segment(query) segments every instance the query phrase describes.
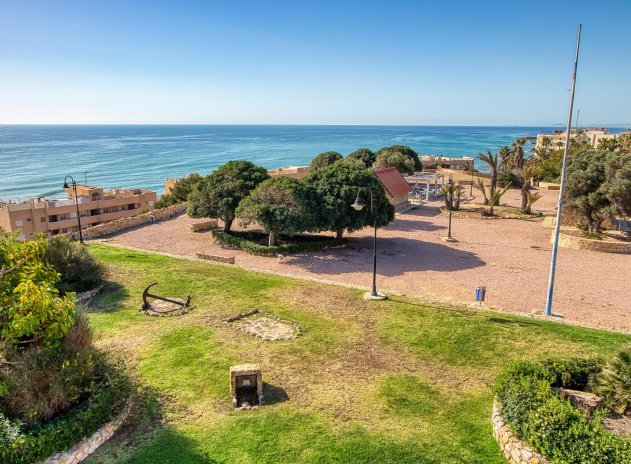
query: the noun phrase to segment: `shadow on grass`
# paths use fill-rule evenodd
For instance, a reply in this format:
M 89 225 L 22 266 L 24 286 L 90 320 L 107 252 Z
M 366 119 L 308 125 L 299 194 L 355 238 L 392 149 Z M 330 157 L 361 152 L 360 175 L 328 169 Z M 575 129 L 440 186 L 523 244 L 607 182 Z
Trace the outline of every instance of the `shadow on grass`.
M 285 390 L 281 387 L 272 385 L 264 382 L 263 393 L 264 391 L 265 403 L 267 405 L 272 405 L 282 403 L 289 399 L 288 395 Z
M 85 311 L 89 313 L 105 313 L 117 311 L 125 306 L 125 302 L 130 295 L 128 289 L 123 285 L 117 282 L 108 281 L 103 286 L 102 290 L 96 295 L 92 299 L 85 308 Z
M 522 327 L 526 327 L 539 326 L 540 324 L 533 322 L 535 321 L 517 320 L 498 317 L 490 317 L 488 321 L 498 324 L 508 324 L 517 325 Z

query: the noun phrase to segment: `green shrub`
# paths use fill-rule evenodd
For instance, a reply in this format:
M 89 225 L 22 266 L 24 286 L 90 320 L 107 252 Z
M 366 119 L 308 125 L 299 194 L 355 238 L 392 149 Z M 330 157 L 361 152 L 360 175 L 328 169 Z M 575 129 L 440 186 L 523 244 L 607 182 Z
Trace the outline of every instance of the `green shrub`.
M 618 352 L 616 356 L 610 361 L 600 374 L 593 375 L 592 384 L 594 392 L 602 396 L 606 405 L 618 414 L 631 414 L 631 346 L 627 346 Z
M 570 402 L 563 399 L 551 389 L 552 385 L 575 387 L 585 386 L 588 377 L 598 372 L 601 360 L 591 360 L 573 359 L 571 360 L 550 360 L 537 364 L 524 362 L 518 363 L 498 377 L 494 389 L 501 406 L 504 419 L 518 435 L 535 450 L 541 453 L 553 462 L 567 464 L 621 464 L 631 462 L 631 443 L 605 430 L 602 425 L 603 412 L 598 412 L 590 419 L 585 413 L 571 406 Z
M 43 425 L 29 426 L 18 420 L 10 420 L 0 412 L 0 461 L 4 464 L 29 464 L 40 461 L 53 454 L 67 449 L 85 437 L 92 434 L 122 410 L 131 391 L 131 384 L 120 362 L 114 363 L 107 362 L 103 356 L 97 353 L 95 365 L 95 374 L 89 390 L 82 401 L 72 409 L 59 415 Z
M 42 258 L 48 244 L 47 240 L 41 235 L 30 241 L 19 241 L 15 234 L 9 234 L 0 230 L 0 345 L 13 346 L 35 344 L 49 347 L 57 345 L 73 324 L 73 318 L 75 307 L 73 300 L 67 297 L 60 297 L 56 287 L 60 276 L 52 266 L 44 262 Z
M 94 350 L 91 346 L 92 335 L 86 319 L 77 312 L 76 321 L 59 345 L 53 349 L 37 345 L 24 348 L 7 349 L 4 355 L 6 361 L 5 368 L 0 371 L 0 382 L 3 386 L 0 396 L 0 408 L 8 418 L 18 419 L 28 425 L 32 425 L 45 421 L 75 405 L 90 387 L 94 373 Z
M 59 235 L 50 238 L 43 255 L 43 261 L 54 267 L 56 271 L 60 273 L 61 280 L 55 285 L 62 295 L 69 292 L 83 292 L 97 287 L 103 283 L 106 275 L 106 268 L 90 253 L 86 247 L 75 242 L 64 236 Z
M 505 187 L 509 185 L 513 188 L 522 188 L 524 184 L 524 180 L 513 171 L 504 171 L 499 174 L 497 178 L 497 184 L 501 187 Z
M 256 255 L 263 255 L 286 254 L 304 251 L 319 250 L 334 247 L 343 246 L 347 244 L 347 238 L 338 239 L 330 237 L 297 234 L 291 237 L 284 235 L 278 236 L 279 244 L 271 247 L 260 243 L 266 240 L 267 234 L 260 232 L 232 232 L 228 233 L 216 230 L 211 232 L 215 239 L 223 244 L 237 247 L 249 253 Z
M 589 383 L 590 377 L 601 371 L 603 364 L 603 360 L 599 358 L 592 359 L 578 358 L 563 359 L 551 358 L 541 362 L 542 366 L 549 374 L 552 379 L 551 384 L 552 387 L 561 387 L 569 389 L 582 390 L 586 389 Z

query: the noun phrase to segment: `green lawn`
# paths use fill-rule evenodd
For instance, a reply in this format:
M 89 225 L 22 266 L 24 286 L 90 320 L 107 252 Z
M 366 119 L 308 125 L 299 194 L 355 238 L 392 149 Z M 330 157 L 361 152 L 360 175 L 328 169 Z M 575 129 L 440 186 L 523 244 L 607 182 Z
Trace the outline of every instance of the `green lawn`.
M 631 340 L 628 336 L 489 312 L 431 305 L 398 296 L 384 302 L 364 302 L 359 291 L 278 277 L 234 268 L 93 244 L 89 248 L 110 267 L 111 285 L 94 302 L 89 314 L 99 347 L 122 354 L 140 383 L 158 399 L 153 408 L 147 408 L 146 417 L 135 418 L 142 425 L 101 448 L 88 462 L 145 463 L 447 463 L 504 463 L 492 435 L 490 420 L 492 397 L 489 386 L 496 375 L 514 359 L 539 359 L 548 356 L 607 355 Z M 301 325 L 304 335 L 292 341 L 268 342 L 237 332 L 223 322 L 226 318 L 256 307 Z M 229 365 L 255 361 L 262 366 L 268 404 L 256 411 L 233 412 L 229 392 Z M 147 317 L 138 311 L 143 287 L 156 280 L 155 293 L 182 297 L 191 293 L 195 309 L 184 316 L 165 318 Z M 155 409 L 159 409 L 160 419 L 155 419 Z

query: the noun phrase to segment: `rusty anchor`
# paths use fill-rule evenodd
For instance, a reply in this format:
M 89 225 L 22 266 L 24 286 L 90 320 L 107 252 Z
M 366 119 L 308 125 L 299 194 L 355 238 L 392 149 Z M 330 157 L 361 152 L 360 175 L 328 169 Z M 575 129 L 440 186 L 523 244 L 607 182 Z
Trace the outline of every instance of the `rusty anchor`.
M 188 308 L 190 304 L 191 297 L 192 296 L 188 295 L 185 302 L 177 301 L 169 298 L 163 297 L 149 293 L 150 288 L 158 284 L 158 282 L 154 282 L 145 288 L 143 292 L 143 300 L 142 309 L 146 310 L 150 309 L 150 304 L 147 299 L 148 297 L 167 302 L 181 306 L 184 309 Z M 176 311 L 172 310 L 170 311 L 164 311 L 167 312 Z

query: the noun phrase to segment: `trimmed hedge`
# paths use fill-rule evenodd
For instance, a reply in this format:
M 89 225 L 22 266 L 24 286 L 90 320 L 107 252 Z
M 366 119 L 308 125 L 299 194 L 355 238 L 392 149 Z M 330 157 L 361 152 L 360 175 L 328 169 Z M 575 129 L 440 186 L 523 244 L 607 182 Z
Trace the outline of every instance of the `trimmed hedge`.
M 602 360 L 569 359 L 571 360 L 550 360 L 535 364 L 521 361 L 497 378 L 494 390 L 501 404 L 502 415 L 511 428 L 532 448 L 554 462 L 560 464 L 621 464 L 631 462 L 631 443 L 607 431 L 602 424 L 605 411 L 596 412 L 593 418 L 588 418 L 584 412 L 575 408 L 551 389 L 551 387 L 584 388 L 587 384 L 589 376 L 601 372 Z
M 246 231 L 248 232 L 234 231 L 227 233 L 216 229 L 212 234 L 215 239 L 223 244 L 237 247 L 249 253 L 256 255 L 270 255 L 286 253 L 288 254 L 305 251 L 318 250 L 334 247 L 346 246 L 347 242 L 346 238 L 338 239 L 330 237 L 298 234 L 290 237 L 285 235 L 280 235 L 277 240 L 290 242 L 271 247 L 257 242 L 267 240 L 268 235 L 262 232 Z
M 131 384 L 121 365 L 106 364 L 103 360 L 101 371 L 92 386 L 91 391 L 86 399 L 69 411 L 46 423 L 28 428 L 21 421 L 8 419 L 0 411 L 0 462 L 4 464 L 29 464 L 41 461 L 56 453 L 69 449 L 85 437 L 92 434 L 122 411 L 128 398 L 131 388 Z

